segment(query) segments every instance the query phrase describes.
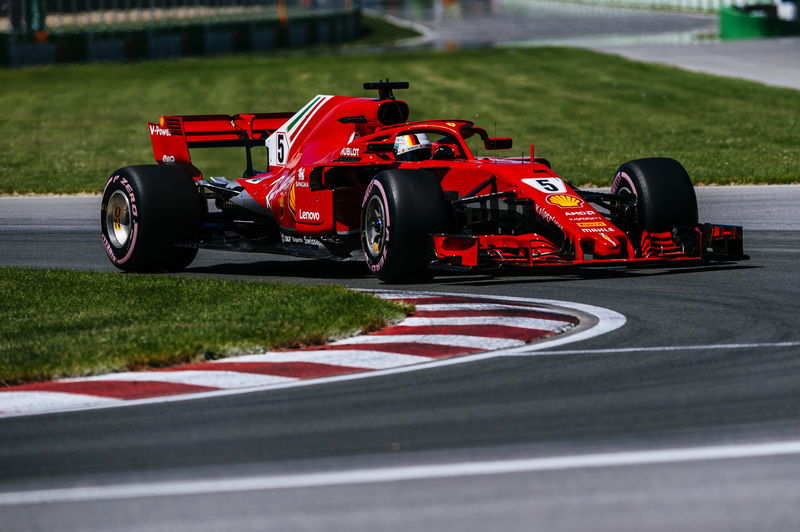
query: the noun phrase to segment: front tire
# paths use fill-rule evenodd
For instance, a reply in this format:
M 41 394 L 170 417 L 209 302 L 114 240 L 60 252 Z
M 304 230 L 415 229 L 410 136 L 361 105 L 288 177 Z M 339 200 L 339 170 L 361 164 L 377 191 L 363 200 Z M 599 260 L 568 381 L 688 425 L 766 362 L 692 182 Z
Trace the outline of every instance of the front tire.
M 668 158 L 646 158 L 627 162 L 619 167 L 612 182 L 611 193 L 617 195 L 623 205 L 627 204 L 627 210 L 621 210 L 613 214 L 613 221 L 630 232 L 639 233 L 643 230 L 654 232 L 670 231 L 676 227 L 695 227 L 698 222 L 698 212 L 695 191 L 688 173 L 678 161 Z
M 171 271 L 181 270 L 190 264 L 197 254 L 197 247 L 177 247 L 177 243 L 193 243 L 199 240 L 203 214 L 201 198 L 191 177 L 179 167 L 155 165 L 140 165 L 121 168 L 112 174 L 107 183 L 103 193 L 101 208 L 101 229 L 104 248 L 111 262 L 121 270 L 130 272 Z
M 396 283 L 424 280 L 429 274 L 427 268 L 429 261 L 429 234 L 447 232 L 450 225 L 450 208 L 437 178 L 427 171 L 394 169 L 379 172 L 368 185 L 362 204 L 361 231 L 362 244 L 368 267 L 382 281 Z

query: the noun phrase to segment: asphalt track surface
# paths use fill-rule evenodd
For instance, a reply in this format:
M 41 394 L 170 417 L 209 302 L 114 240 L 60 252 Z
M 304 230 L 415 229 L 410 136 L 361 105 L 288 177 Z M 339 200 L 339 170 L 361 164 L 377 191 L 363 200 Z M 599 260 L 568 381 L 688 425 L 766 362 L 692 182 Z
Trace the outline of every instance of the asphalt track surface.
M 387 531 L 586 530 L 787 531 L 800 529 L 800 333 L 797 324 L 800 278 L 800 187 L 699 188 L 701 220 L 744 225 L 749 262 L 681 268 L 540 270 L 535 273 L 438 277 L 432 284 L 402 288 L 563 300 L 606 307 L 628 317 L 625 327 L 594 339 L 526 356 L 505 357 L 370 379 L 198 400 L 111 409 L 0 419 L 0 529 L 5 530 L 310 530 Z M 673 51 L 670 39 L 677 33 L 703 32 L 716 26 L 713 18 L 662 13 L 621 13 L 630 24 L 617 24 L 601 9 L 561 19 L 558 12 L 548 12 L 549 21 L 497 14 L 475 24 L 453 12 L 443 13 L 427 28 L 437 47 L 475 46 L 522 25 L 518 40 L 541 39 L 603 48 L 618 46 L 617 35 L 637 40 L 634 28 L 645 29 L 653 43 L 606 50 L 632 57 L 798 88 L 796 40 L 771 40 L 760 44 L 707 43 Z M 0 265 L 113 271 L 99 243 L 96 197 L 68 198 L 0 198 Z M 202 251 L 186 275 L 311 284 L 328 283 L 360 288 L 385 288 L 357 265 Z
M 633 60 L 662 63 L 694 71 L 739 78 L 785 88 L 800 89 L 800 37 L 787 37 L 771 39 L 713 42 L 699 42 L 688 45 L 671 43 L 655 43 L 643 46 L 624 46 L 609 44 L 591 44 L 590 47 L 603 52 L 620 55 Z
M 713 14 L 636 9 L 544 0 L 462 0 L 444 8 L 444 2 L 431 2 L 428 9 L 420 7 L 422 3 L 402 0 L 386 0 L 372 7 L 375 12 L 391 17 L 396 22 L 407 23 L 423 33 L 422 37 L 406 42 L 407 46 L 440 49 L 468 48 L 494 46 L 569 46 L 589 48 L 639 61 L 662 63 L 688 70 L 739 78 L 781 87 L 800 89 L 800 37 L 720 41 L 709 37 L 719 34 L 719 15 Z
M 632 9 L 547 0 L 461 0 L 457 2 L 418 2 L 402 0 L 386 0 L 373 7 L 376 12 L 413 24 L 423 35 L 405 44 L 427 45 L 440 49 L 450 49 L 458 47 L 486 47 L 512 43 L 528 45 L 565 44 L 571 45 L 589 42 L 606 43 L 635 42 L 639 44 L 650 42 L 672 42 L 689 40 L 694 34 L 711 34 L 716 30 L 717 16 L 709 14 Z
M 682 268 L 545 270 L 537 273 L 441 277 L 413 289 L 564 300 L 605 307 L 626 315 L 627 325 L 604 336 L 546 351 L 354 381 L 199 400 L 37 416 L 0 419 L 0 520 L 5 530 L 796 530 L 800 525 L 800 424 L 800 336 L 796 322 L 800 289 L 797 242 L 800 235 L 800 186 L 699 188 L 701 218 L 709 221 L 744 224 L 748 262 Z M 0 198 L 0 264 L 112 271 L 99 243 L 96 197 Z M 186 275 L 309 283 L 334 283 L 359 288 L 386 288 L 356 265 L 202 251 Z

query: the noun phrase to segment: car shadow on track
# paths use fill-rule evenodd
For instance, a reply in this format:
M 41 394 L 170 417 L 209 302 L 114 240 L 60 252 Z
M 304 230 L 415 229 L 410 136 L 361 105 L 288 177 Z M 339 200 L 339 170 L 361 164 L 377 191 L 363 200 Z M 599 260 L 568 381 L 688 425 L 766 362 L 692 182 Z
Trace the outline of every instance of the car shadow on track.
M 600 267 L 546 266 L 523 270 L 502 269 L 479 272 L 454 272 L 444 271 L 434 272 L 435 278 L 429 283 L 419 283 L 419 285 L 485 286 L 509 284 L 562 282 L 608 279 L 639 278 L 645 277 L 749 269 L 762 267 L 732 262 L 721 262 L 712 264 L 692 265 L 659 265 L 628 267 Z M 361 261 L 332 261 L 308 259 L 292 259 L 249 262 L 229 262 L 188 268 L 186 272 L 192 274 L 238 277 L 242 278 L 259 277 L 270 280 L 283 278 L 307 279 L 336 281 L 349 280 L 356 281 L 373 280 L 376 284 L 387 287 L 403 285 L 387 285 L 376 279 Z
M 300 278 L 331 279 L 336 280 L 371 278 L 371 274 L 364 263 L 353 261 L 328 261 L 308 259 L 286 260 L 228 263 L 187 268 L 186 272 L 191 273 L 253 277 L 277 277 Z
M 587 267 L 573 267 L 569 266 L 536 268 L 535 270 L 517 271 L 500 270 L 493 275 L 471 280 L 455 277 L 445 278 L 439 277 L 435 280 L 442 284 L 447 284 L 455 286 L 491 286 L 509 284 L 563 282 L 608 279 L 641 278 L 653 276 L 676 275 L 698 273 L 753 269 L 762 267 L 755 265 L 745 265 L 732 262 L 697 265 L 664 266 L 612 267 L 593 268 Z

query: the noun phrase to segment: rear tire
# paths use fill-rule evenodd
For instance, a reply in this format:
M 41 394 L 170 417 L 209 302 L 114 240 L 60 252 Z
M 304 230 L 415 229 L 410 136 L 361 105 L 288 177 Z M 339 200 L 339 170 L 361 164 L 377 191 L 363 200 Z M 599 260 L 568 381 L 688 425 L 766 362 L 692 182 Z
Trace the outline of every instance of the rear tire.
M 368 267 L 382 281 L 396 283 L 424 280 L 431 277 L 427 268 L 429 261 L 429 234 L 447 232 L 450 226 L 451 210 L 442 190 L 438 178 L 426 171 L 394 169 L 379 172 L 368 185 L 362 204 L 361 231 L 362 244 Z
M 627 162 L 619 167 L 612 182 L 611 193 L 622 197 L 631 196 L 635 197 L 635 210 L 629 213 L 617 212 L 614 216 L 614 221 L 625 229 L 639 233 L 643 230 L 654 232 L 670 231 L 676 227 L 695 227 L 698 222 L 698 214 L 696 196 L 690 177 L 684 168 L 678 161 L 668 158 L 646 158 Z
M 180 168 L 174 166 L 142 165 L 121 168 L 112 174 L 107 183 L 103 193 L 101 208 L 101 230 L 104 247 L 111 262 L 123 271 L 136 272 L 181 270 L 190 264 L 197 254 L 197 247 L 177 247 L 176 243 L 193 243 L 199 241 L 203 213 L 202 200 L 192 178 Z

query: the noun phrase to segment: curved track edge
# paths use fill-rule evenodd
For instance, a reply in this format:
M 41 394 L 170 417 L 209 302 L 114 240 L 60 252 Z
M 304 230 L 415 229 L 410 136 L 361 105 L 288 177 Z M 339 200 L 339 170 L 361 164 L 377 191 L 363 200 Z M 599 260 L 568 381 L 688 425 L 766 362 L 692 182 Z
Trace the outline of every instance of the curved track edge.
M 12 417 L 217 397 L 384 376 L 505 356 L 535 355 L 537 351 L 589 339 L 622 327 L 626 320 L 624 316 L 608 309 L 585 304 L 553 300 L 419 291 L 380 291 L 367 291 L 379 297 L 413 303 L 418 309 L 414 315 L 374 333 L 342 339 L 317 347 L 246 355 L 152 371 L 118 373 L 17 386 L 0 390 L 0 417 Z

